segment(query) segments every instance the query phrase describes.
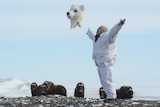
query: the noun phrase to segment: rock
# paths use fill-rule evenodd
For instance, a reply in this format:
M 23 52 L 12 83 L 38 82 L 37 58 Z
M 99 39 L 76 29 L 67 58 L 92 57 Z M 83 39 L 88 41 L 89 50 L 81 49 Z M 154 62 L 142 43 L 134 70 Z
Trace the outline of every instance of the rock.
M 108 103 L 104 103 L 102 99 L 91 98 L 73 97 L 69 97 L 58 95 L 49 95 L 47 96 L 43 96 L 25 97 L 9 98 L 1 97 L 0 100 L 0 107 L 116 107 L 114 106 L 119 107 L 160 107 L 160 101 L 156 101 L 140 100 L 124 100 L 120 99 L 115 101 L 116 102 Z

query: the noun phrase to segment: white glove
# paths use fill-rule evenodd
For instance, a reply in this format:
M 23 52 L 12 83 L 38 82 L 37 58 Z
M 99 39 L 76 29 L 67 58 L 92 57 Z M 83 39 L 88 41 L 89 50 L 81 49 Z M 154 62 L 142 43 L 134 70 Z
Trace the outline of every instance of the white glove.
M 119 23 L 119 26 L 121 26 L 125 24 L 126 19 L 121 20 L 123 19 L 121 19 Z
M 88 30 L 86 33 L 87 35 L 90 30 L 90 26 Z

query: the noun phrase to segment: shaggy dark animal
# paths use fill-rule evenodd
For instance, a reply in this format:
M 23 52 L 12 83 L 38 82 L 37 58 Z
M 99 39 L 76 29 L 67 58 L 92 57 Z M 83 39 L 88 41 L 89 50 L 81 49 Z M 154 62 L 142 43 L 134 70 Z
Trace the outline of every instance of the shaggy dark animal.
M 67 91 L 65 87 L 61 85 L 57 85 L 55 88 L 54 94 L 63 95 L 63 96 L 67 96 Z
M 37 96 L 44 95 L 48 95 L 47 89 L 46 85 L 42 85 L 44 84 L 40 85 L 37 87 Z
M 32 96 L 37 96 L 38 95 L 37 88 L 38 87 L 37 83 L 33 82 L 31 85 L 31 92 Z
M 47 81 L 46 81 L 42 84 L 46 86 L 46 89 L 47 93 L 46 91 L 47 95 L 53 95 L 55 90 L 55 86 L 56 87 L 53 82 Z
M 83 97 L 84 99 L 85 88 L 84 84 L 82 82 L 78 82 L 80 83 L 77 83 L 74 94 L 74 97 Z
M 120 87 L 120 89 L 116 89 L 117 98 L 120 99 L 128 99 L 133 98 L 133 90 L 131 86 L 124 86 Z M 102 86 L 99 90 L 99 94 L 101 99 L 105 99 L 107 96 Z
M 119 87 L 121 88 L 115 91 L 117 91 L 117 98 L 120 99 L 128 99 L 133 98 L 133 90 L 131 86 L 121 86 L 123 87 Z
M 31 85 L 31 92 L 32 96 L 38 96 L 43 95 L 47 95 L 47 93 L 46 89 L 47 89 L 45 85 L 43 85 L 43 84 L 38 86 L 37 83 L 33 82 Z
M 46 92 L 47 90 L 47 94 L 53 95 L 56 94 L 60 95 L 67 96 L 67 91 L 65 87 L 61 85 L 54 85 L 54 83 L 49 81 L 46 81 L 42 84 L 45 85 L 47 88 Z
M 56 94 L 60 95 L 67 96 L 67 91 L 65 87 L 61 85 L 54 85 L 54 83 L 49 81 L 45 81 L 44 83 L 38 86 L 37 83 L 33 82 L 31 85 L 31 90 L 32 96 L 48 95 L 52 95 Z
M 99 91 L 100 99 L 105 99 L 107 96 L 102 86 L 101 88 L 100 86 Z

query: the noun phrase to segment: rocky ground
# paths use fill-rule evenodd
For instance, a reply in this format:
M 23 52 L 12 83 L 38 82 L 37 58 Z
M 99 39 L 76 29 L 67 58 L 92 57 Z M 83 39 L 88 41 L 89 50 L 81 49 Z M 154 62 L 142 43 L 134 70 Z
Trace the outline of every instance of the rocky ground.
M 104 103 L 102 99 L 83 98 L 67 97 L 56 95 L 51 95 L 47 96 L 31 97 L 23 97 L 11 98 L 7 98 L 1 97 L 0 100 L 0 107 L 160 107 L 160 101 L 156 101 L 138 100 L 119 100 L 112 102 L 108 103 Z

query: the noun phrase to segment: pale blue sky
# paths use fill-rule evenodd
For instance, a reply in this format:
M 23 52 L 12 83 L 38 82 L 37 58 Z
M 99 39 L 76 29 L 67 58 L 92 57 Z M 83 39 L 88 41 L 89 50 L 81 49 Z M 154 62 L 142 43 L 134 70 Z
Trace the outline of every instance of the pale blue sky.
M 83 82 L 86 86 L 86 88 L 98 88 L 101 86 L 96 68 L 91 57 L 92 53 L 92 41 L 87 37 L 86 32 L 89 27 L 95 32 L 99 25 L 106 25 L 109 29 L 122 18 L 126 18 L 126 23 L 118 34 L 117 44 L 118 48 L 117 61 L 114 67 L 113 78 L 115 85 L 118 89 L 122 85 L 130 85 L 134 88 L 155 88 L 160 90 L 159 78 L 160 74 L 160 8 L 160 0 L 136 0 L 132 1 L 124 0 L 120 1 L 114 0 L 109 1 L 105 0 L 66 0 L 4 0 L 0 2 L 0 71 L 1 75 L 0 78 L 7 78 L 11 77 L 41 83 L 46 80 L 52 81 L 56 84 L 62 84 L 72 90 L 79 81 Z M 70 20 L 66 17 L 66 13 L 70 8 L 72 4 L 77 5 L 84 5 L 85 9 L 83 19 L 83 24 L 81 28 L 70 29 Z M 145 93 L 151 93 L 150 91 Z

